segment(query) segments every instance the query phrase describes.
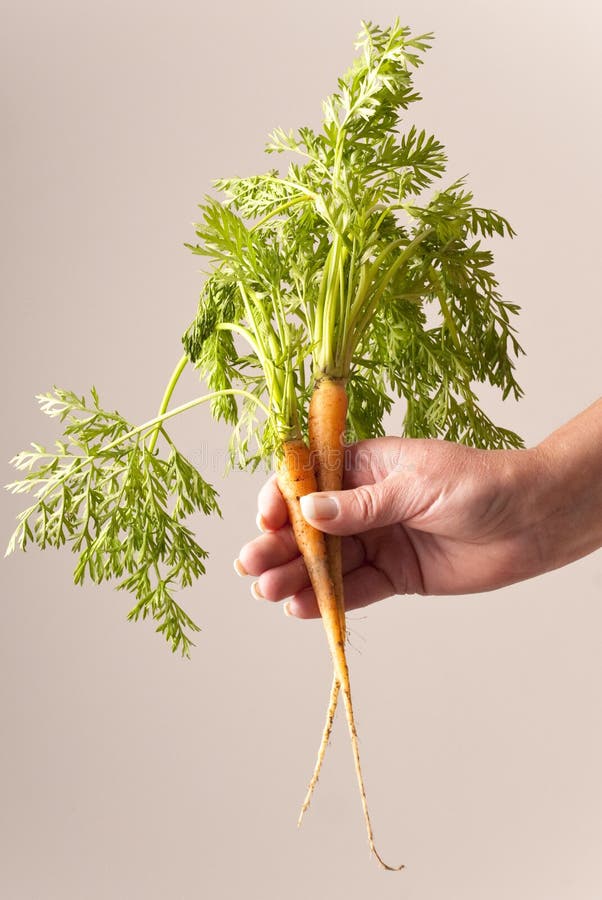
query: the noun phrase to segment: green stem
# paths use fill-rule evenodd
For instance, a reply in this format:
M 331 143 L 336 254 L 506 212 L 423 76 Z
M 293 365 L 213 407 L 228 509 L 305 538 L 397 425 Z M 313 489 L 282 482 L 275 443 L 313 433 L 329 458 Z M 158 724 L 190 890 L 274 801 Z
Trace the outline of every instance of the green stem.
M 339 234 L 335 232 L 332 245 L 333 254 L 330 260 L 326 275 L 326 288 L 324 297 L 323 320 L 324 348 L 319 362 L 321 371 L 334 364 L 334 345 L 336 336 L 337 320 L 336 298 L 338 294 L 337 285 L 339 250 Z
M 256 340 L 250 330 L 244 326 L 237 323 L 223 322 L 218 324 L 214 327 L 217 331 L 222 330 L 234 332 L 239 334 L 244 337 L 256 354 L 259 360 L 261 360 L 262 356 Z
M 394 250 L 406 244 L 407 247 L 407 238 L 404 236 L 403 238 L 397 239 L 391 242 L 381 251 L 368 270 L 368 281 L 371 282 L 378 272 L 380 267 L 388 255 Z
M 338 260 L 338 285 L 339 307 L 335 348 L 335 357 L 334 361 L 337 372 L 344 356 L 344 338 L 346 330 L 346 324 L 349 310 L 346 302 L 348 293 L 346 289 L 345 276 L 345 265 L 348 255 L 347 249 L 343 247 Z M 350 266 L 349 279 L 352 277 L 352 269 Z M 352 253 L 355 247 L 353 243 Z
M 346 295 L 344 299 L 344 311 L 343 320 L 340 331 L 340 336 L 337 361 L 341 368 L 342 375 L 345 364 L 346 352 L 346 344 L 348 329 L 348 321 L 351 313 L 352 305 L 352 295 L 355 278 L 356 260 L 356 239 L 354 238 L 348 270 Z M 364 272 L 363 268 L 360 277 L 360 285 Z
M 264 403 L 251 393 L 243 389 L 229 388 L 211 392 L 161 414 L 141 425 L 136 427 L 109 444 L 103 448 L 103 452 L 106 453 L 126 440 L 154 427 L 173 417 L 194 407 L 222 396 L 229 395 L 241 396 L 251 400 L 265 412 L 268 417 L 270 414 L 270 410 Z
M 430 270 L 431 280 L 433 281 L 444 321 L 449 331 L 456 349 L 462 352 L 462 348 L 457 329 L 450 310 L 436 270 L 431 265 Z
M 396 273 L 411 257 L 415 250 L 432 231 L 431 226 L 420 231 L 384 274 L 381 278 L 368 302 L 364 302 L 371 283 L 367 278 L 363 297 L 359 291 L 354 302 L 350 319 L 347 346 L 347 364 L 349 364 L 358 342 L 367 326 L 388 284 Z
M 188 361 L 188 355 L 184 354 L 179 361 L 171 376 L 167 386 L 158 411 L 158 416 L 166 412 L 170 400 L 176 385 Z M 156 444 L 161 427 L 157 427 L 154 432 L 149 443 L 148 451 L 152 454 Z
M 285 350 L 289 350 L 290 332 L 281 297 L 274 294 L 274 287 L 271 298 L 276 318 L 277 330 L 261 299 L 252 288 L 239 279 L 238 285 L 249 324 L 249 328 L 232 323 L 222 323 L 222 327 L 238 332 L 246 338 L 254 349 L 264 373 L 271 406 L 284 420 L 296 422 L 298 415 L 294 398 L 294 386 L 290 369 L 291 359 L 286 357 Z
M 271 362 L 271 358 L 268 352 L 257 316 L 258 313 L 261 317 L 262 311 L 260 305 L 256 301 L 253 294 L 253 303 L 243 282 L 239 280 L 238 284 L 245 310 L 246 315 L 250 325 L 249 334 L 253 335 L 255 342 L 255 350 L 260 364 L 263 370 L 270 398 L 273 399 L 275 391 L 274 386 L 274 368 Z
M 265 175 L 262 179 L 268 182 L 280 185 L 285 185 L 293 188 L 300 193 L 304 194 L 309 198 L 314 200 L 318 199 L 319 195 L 304 185 L 287 179 L 269 175 Z
M 287 150 L 302 156 L 307 159 L 311 161 L 311 163 L 319 167 L 324 173 L 328 177 L 330 176 L 330 172 L 329 168 L 316 157 L 316 156 L 302 150 L 298 145 L 287 147 Z
M 249 230 L 252 232 L 260 227 L 268 221 L 287 209 L 296 204 L 309 201 L 313 199 L 313 197 L 306 194 L 302 194 L 282 203 L 256 222 L 253 225 Z
M 385 247 L 366 271 L 362 281 L 362 286 L 358 291 L 351 310 L 351 319 L 355 320 L 361 312 L 365 299 L 366 294 L 378 272 L 379 267 L 387 256 L 395 249 L 403 245 L 405 237 L 391 242 Z M 381 294 L 390 279 L 404 262 L 410 257 L 418 245 L 434 230 L 429 226 L 418 233 L 383 276 L 377 288 Z
M 333 274 L 337 269 L 337 243 L 339 235 L 336 230 L 325 261 L 316 306 L 315 319 L 316 327 L 315 332 L 312 336 L 313 345 L 318 351 L 318 355 L 314 355 L 314 365 L 317 370 L 324 371 L 332 364 L 332 341 L 334 325 L 332 319 L 331 287 Z
M 344 147 L 344 142 L 346 134 L 346 128 L 345 124 L 342 124 L 339 129 L 335 148 L 333 170 L 332 180 L 333 188 L 336 188 L 339 179 L 342 160 L 342 156 Z

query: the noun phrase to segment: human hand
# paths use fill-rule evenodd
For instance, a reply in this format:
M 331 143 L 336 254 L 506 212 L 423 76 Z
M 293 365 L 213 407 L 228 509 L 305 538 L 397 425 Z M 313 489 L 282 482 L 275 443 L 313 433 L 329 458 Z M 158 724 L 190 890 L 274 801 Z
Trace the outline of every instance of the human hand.
M 301 500 L 305 519 L 322 531 L 342 536 L 345 605 L 348 610 L 361 607 L 394 594 L 456 594 L 491 590 L 526 578 L 552 567 L 546 559 L 537 523 L 538 511 L 532 499 L 540 481 L 539 450 L 479 450 L 444 441 L 388 437 L 359 442 L 347 448 L 343 491 L 313 494 Z M 319 616 L 316 600 L 288 520 L 286 507 L 274 475 L 258 493 L 259 521 L 265 533 L 244 545 L 236 565 L 238 573 L 257 576 L 252 589 L 255 595 L 275 602 L 289 597 L 286 612 L 304 619 Z

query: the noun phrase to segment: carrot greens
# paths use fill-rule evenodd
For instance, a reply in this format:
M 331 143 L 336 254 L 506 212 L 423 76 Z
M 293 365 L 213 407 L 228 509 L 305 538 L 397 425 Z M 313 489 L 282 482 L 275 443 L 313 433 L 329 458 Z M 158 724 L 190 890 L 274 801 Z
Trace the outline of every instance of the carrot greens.
M 169 434 L 169 419 L 206 402 L 214 418 L 230 425 L 229 464 L 247 468 L 274 464 L 296 539 L 318 601 L 333 663 L 334 678 L 320 752 L 302 812 L 306 809 L 317 781 L 339 697 L 344 705 L 371 852 L 388 869 L 375 848 L 361 769 L 345 649 L 345 612 L 339 538 L 324 535 L 307 524 L 300 513 L 300 496 L 315 491 L 342 488 L 344 441 L 383 435 L 383 418 L 398 397 L 405 405 L 401 431 L 408 437 L 437 437 L 481 447 L 520 447 L 520 437 L 493 422 L 480 405 L 475 385 L 486 382 L 500 390 L 503 398 L 522 396 L 513 368 L 521 351 L 512 321 L 519 307 L 503 298 L 492 269 L 493 254 L 483 241 L 515 234 L 507 220 L 495 211 L 476 205 L 464 177 L 442 184 L 447 159 L 438 138 L 404 120 L 419 97 L 413 75 L 433 41 L 431 33 L 415 37 L 396 21 L 389 29 L 363 22 L 357 44 L 359 55 L 323 104 L 322 129 L 274 130 L 265 151 L 288 156 L 288 165 L 253 176 L 224 178 L 213 183 L 218 196 L 205 197 L 191 250 L 207 262 L 197 312 L 183 337 L 184 352 L 168 382 L 156 416 L 138 427 L 101 407 L 95 388 L 88 399 L 58 388 L 38 398 L 43 412 L 63 423 L 63 436 L 50 450 L 35 444 L 12 459 L 23 478 L 7 486 L 12 492 L 33 494 L 34 503 L 22 512 L 7 550 L 69 546 L 77 556 L 74 582 L 111 580 L 134 597 L 129 619 L 152 617 L 174 651 L 188 655 L 196 625 L 174 596 L 205 572 L 206 553 L 184 521 L 191 513 L 220 514 L 216 490 L 177 448 Z M 194 365 L 208 392 L 177 407 L 171 401 L 185 366 Z

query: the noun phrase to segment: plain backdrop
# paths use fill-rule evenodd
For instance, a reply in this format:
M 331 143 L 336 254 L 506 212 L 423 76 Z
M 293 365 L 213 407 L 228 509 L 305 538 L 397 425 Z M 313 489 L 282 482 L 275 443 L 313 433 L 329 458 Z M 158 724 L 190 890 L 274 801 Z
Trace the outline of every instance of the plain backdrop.
M 407 864 L 401 875 L 381 872 L 369 857 L 349 746 L 339 719 L 312 807 L 300 831 L 295 822 L 318 745 L 331 672 L 320 624 L 287 620 L 278 605 L 256 602 L 231 567 L 241 545 L 255 533 L 256 493 L 264 474 L 222 473 L 224 433 L 199 409 L 172 428 L 181 447 L 221 491 L 224 520 L 192 520 L 211 556 L 207 576 L 182 599 L 203 627 L 190 662 L 174 657 L 150 623 L 127 624 L 128 598 L 109 586 L 74 588 L 72 554 L 34 551 L 2 561 L 0 619 L 0 897 L 11 900 L 191 900 L 195 898 L 379 898 L 390 900 L 598 900 L 602 895 L 602 554 L 595 554 L 560 571 L 489 594 L 449 598 L 396 597 L 350 616 L 350 657 L 368 794 L 379 847 L 385 857 Z M 517 369 L 526 395 L 518 405 L 484 392 L 487 411 L 533 444 L 600 395 L 601 10 L 598 0 L 476 2 L 367 0 L 284 2 L 113 0 L 1 0 L 0 5 L 2 400 L 2 480 L 14 477 L 7 460 L 32 440 L 53 441 L 56 426 L 40 414 L 33 396 L 55 384 L 83 392 L 95 383 L 103 402 L 137 423 L 153 415 L 180 348 L 180 336 L 195 311 L 200 282 L 198 260 L 186 250 L 199 202 L 215 177 L 260 172 L 274 163 L 262 155 L 270 129 L 319 123 L 320 103 L 353 58 L 353 40 L 363 17 L 388 26 L 397 15 L 416 32 L 436 31 L 436 42 L 416 80 L 424 99 L 408 119 L 435 132 L 448 148 L 448 180 L 467 173 L 478 201 L 509 216 L 518 238 L 494 245 L 503 294 L 521 304 L 520 337 L 528 353 Z M 2 533 L 7 540 L 22 499 L 5 494 L 2 501 Z M 199 390 L 191 373 L 177 389 L 181 403 Z M 402 411 L 396 409 L 388 428 L 399 433 Z

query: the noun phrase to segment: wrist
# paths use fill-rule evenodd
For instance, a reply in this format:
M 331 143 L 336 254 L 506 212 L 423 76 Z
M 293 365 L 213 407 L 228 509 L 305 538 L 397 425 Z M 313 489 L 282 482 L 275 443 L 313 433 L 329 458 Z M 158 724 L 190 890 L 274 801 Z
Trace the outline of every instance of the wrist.
M 499 467 L 498 488 L 503 499 L 504 514 L 499 536 L 507 539 L 510 552 L 511 581 L 521 581 L 541 574 L 562 564 L 558 559 L 554 530 L 549 527 L 555 504 L 549 465 L 546 455 L 539 447 L 525 449 L 500 451 L 501 463 Z
M 591 419 L 587 424 L 580 416 L 576 419 L 559 429 L 526 453 L 528 483 L 524 493 L 525 515 L 538 549 L 543 572 L 568 564 L 590 553 L 602 545 L 602 462 L 599 443 L 591 431 Z

